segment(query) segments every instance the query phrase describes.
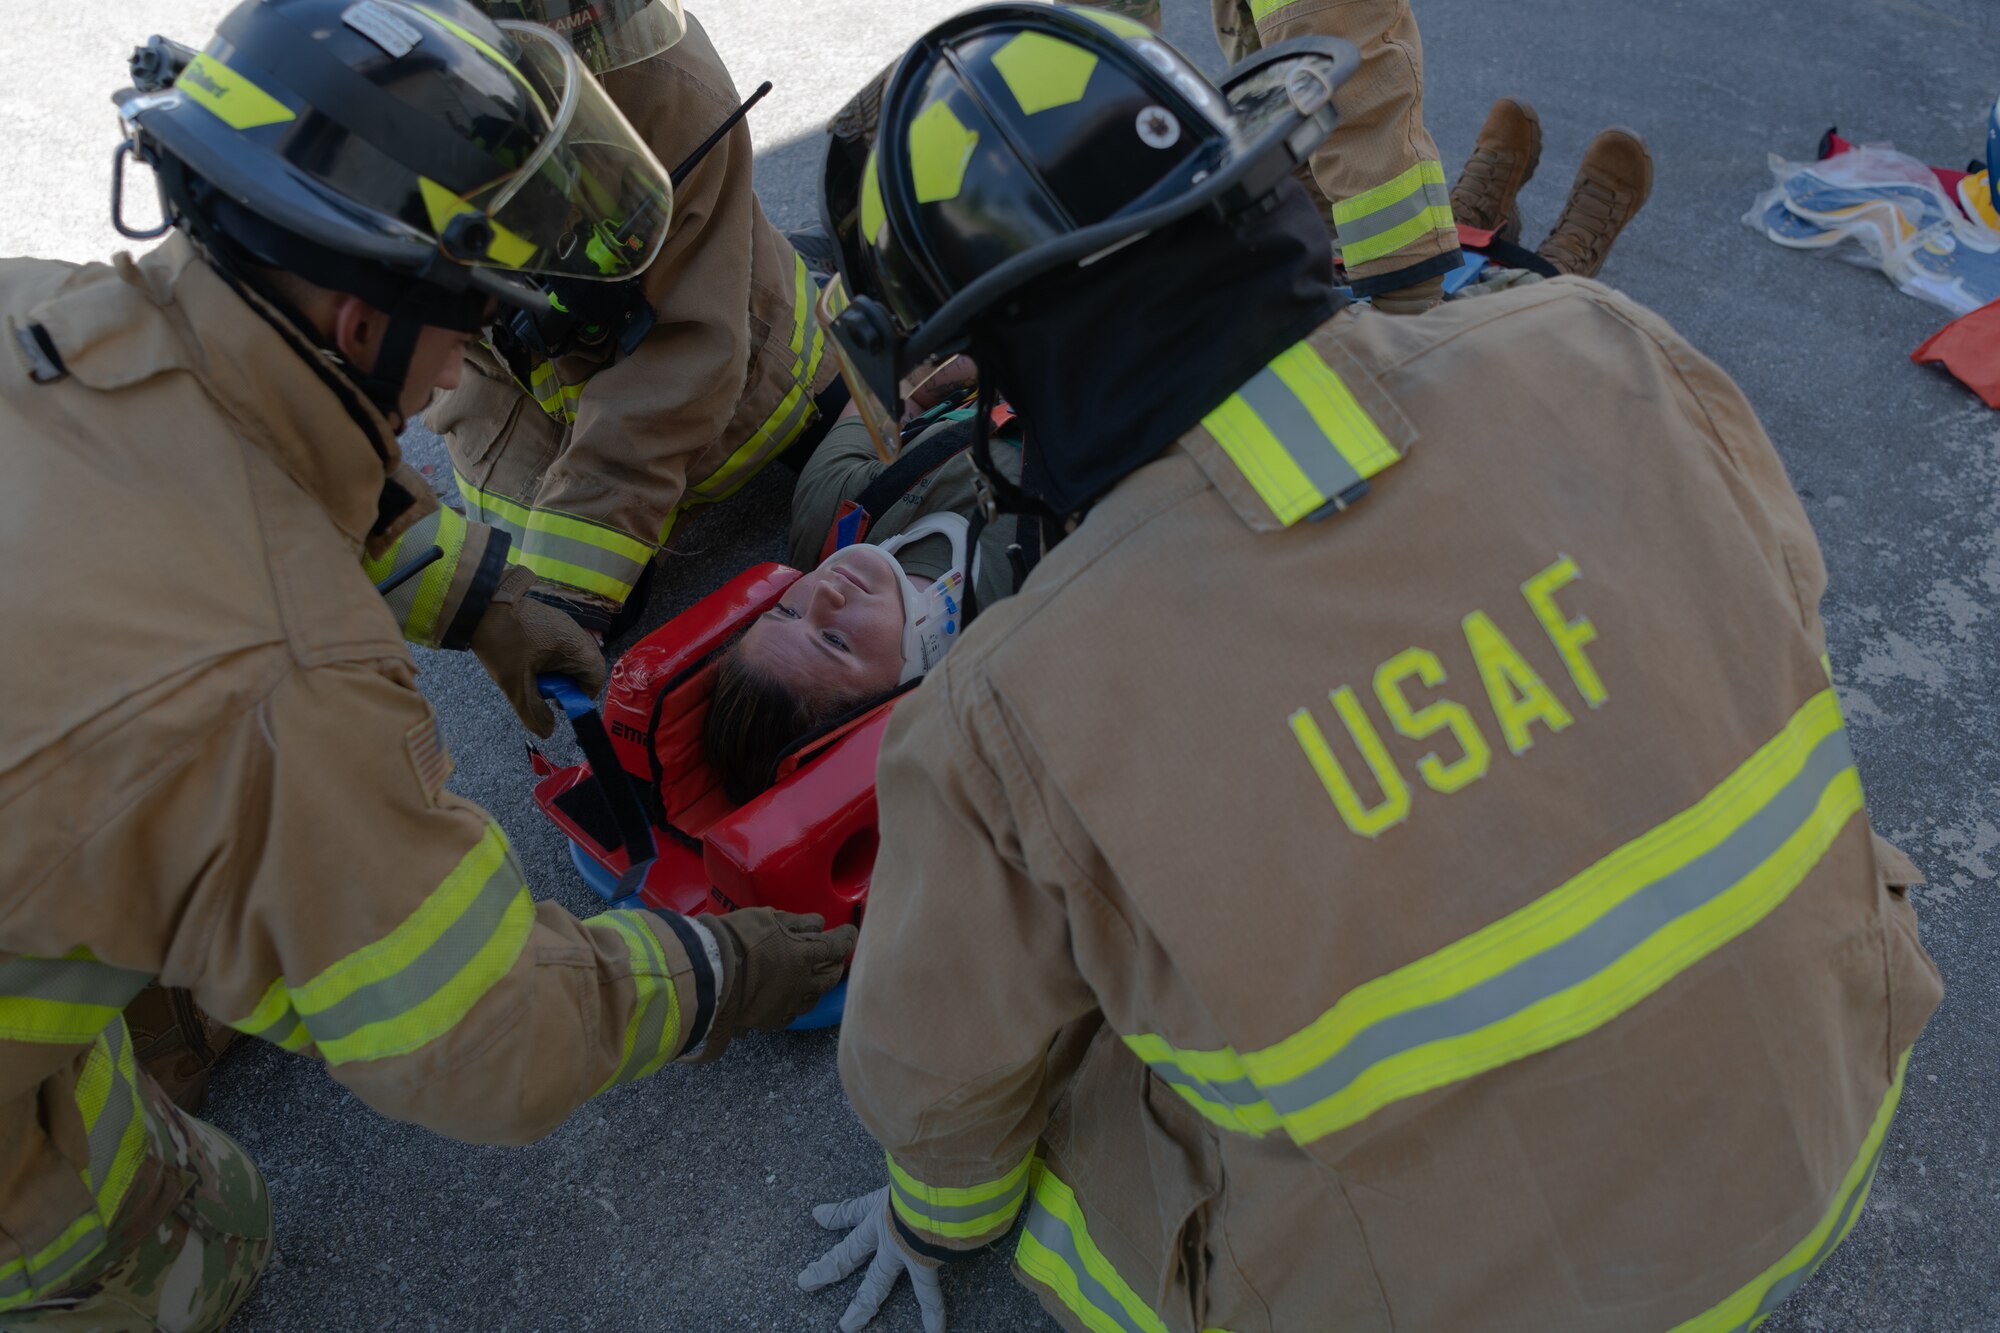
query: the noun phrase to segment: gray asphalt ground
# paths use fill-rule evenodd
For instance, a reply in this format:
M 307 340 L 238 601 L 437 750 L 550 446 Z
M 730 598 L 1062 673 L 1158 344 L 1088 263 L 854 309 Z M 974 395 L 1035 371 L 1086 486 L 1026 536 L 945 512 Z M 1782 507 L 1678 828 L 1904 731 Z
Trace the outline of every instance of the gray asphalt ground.
M 1819 529 L 1833 579 L 1826 607 L 1834 662 L 1877 824 L 1931 875 L 1916 900 L 1950 993 L 1915 1053 L 1906 1097 L 1865 1214 L 1836 1258 L 1765 1327 L 1778 1331 L 2000 1329 L 2000 904 L 2000 417 L 1906 354 L 1946 318 L 1866 270 L 1780 249 L 1738 223 L 1776 151 L 1803 158 L 1830 123 L 1952 166 L 1980 152 L 1982 111 L 2000 84 L 2000 9 L 1989 0 L 1835 0 L 1749 5 L 1733 0 L 1418 0 L 1429 74 L 1427 118 L 1449 164 L 1463 160 L 1493 96 L 1531 98 L 1548 131 L 1542 175 L 1524 195 L 1530 233 L 1551 224 L 1582 146 L 1600 125 L 1624 122 L 1649 138 L 1660 168 L 1652 204 L 1620 243 L 1605 278 L 1661 311 L 1740 381 L 1759 408 Z M 881 1159 L 841 1099 L 830 1034 L 746 1039 L 717 1067 L 669 1072 L 595 1101 L 544 1142 L 522 1150 L 464 1147 L 376 1116 L 310 1064 L 266 1048 L 233 1052 L 219 1072 L 210 1114 L 259 1158 L 272 1184 L 283 1256 L 233 1327 L 248 1329 L 832 1329 L 849 1291 L 801 1296 L 790 1277 L 831 1239 L 809 1220 L 810 1204 L 874 1188 Z M 193 38 L 225 7 L 216 0 L 11 0 L 0 52 L 15 75 L 0 85 L 11 150 L 0 164 L 0 251 L 98 259 L 117 245 L 102 218 L 112 125 L 102 100 L 130 43 L 157 29 Z M 779 89 L 754 117 L 765 206 L 783 226 L 810 220 L 821 119 L 951 1 L 836 0 L 808 6 L 740 2 L 702 15 L 744 88 L 768 76 Z M 542 892 L 581 912 L 593 909 L 557 837 L 532 808 L 521 731 L 471 660 L 428 654 L 420 664 L 459 764 L 455 786 L 497 814 Z M 790 476 L 773 469 L 735 500 L 684 525 L 646 613 L 656 625 L 750 561 L 780 556 Z M 995 1257 L 949 1274 L 953 1329 L 962 1333 L 1051 1327 Z M 1168 0 L 1169 35 L 1212 68 L 1219 64 L 1199 0 Z M 899 1293 L 877 1328 L 917 1330 L 915 1303 Z M 447 477 L 436 438 L 412 431 L 411 454 Z

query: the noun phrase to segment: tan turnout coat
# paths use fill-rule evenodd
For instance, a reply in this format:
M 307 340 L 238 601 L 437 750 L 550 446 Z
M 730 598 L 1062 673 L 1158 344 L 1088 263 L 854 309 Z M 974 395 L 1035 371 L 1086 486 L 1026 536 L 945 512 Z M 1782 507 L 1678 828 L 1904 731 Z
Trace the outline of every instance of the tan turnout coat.
M 609 604 L 621 604 L 648 560 L 667 539 L 682 507 L 726 498 L 795 439 L 813 417 L 813 396 L 838 374 L 812 310 L 818 289 L 786 238 L 766 219 L 752 187 L 752 137 L 741 122 L 702 160 L 677 192 L 665 247 L 641 279 L 658 321 L 633 353 L 614 362 L 604 349 L 537 363 L 523 383 L 487 348 L 472 351 L 461 386 L 435 399 L 424 419 L 447 438 L 468 514 L 512 535 L 511 562 L 526 564 L 546 581 Z M 642 138 L 671 171 L 737 107 L 740 95 L 702 26 L 689 14 L 687 35 L 667 52 L 604 76 L 605 88 Z
M 1738 388 L 1656 317 L 1597 284 L 1566 278 L 1411 318 L 1344 310 L 1102 501 L 1013 598 L 991 607 L 895 716 L 879 772 L 882 846 L 842 1031 L 841 1073 L 855 1107 L 890 1155 L 897 1223 L 911 1243 L 940 1255 L 988 1241 L 1025 1209 L 1018 1269 L 1065 1327 L 1138 1330 L 1485 1330 L 1590 1333 L 1742 1328 L 1805 1278 L 1858 1214 L 1916 1036 L 1941 995 L 1905 893 L 1915 871 L 1872 832 L 1823 653 L 1821 554 L 1775 453 Z M 1288 483 L 1246 411 L 1309 473 L 1329 445 L 1407 451 L 1349 511 L 1283 526 Z
M 385 422 L 351 393 L 348 404 L 178 238 L 139 260 L 84 267 L 23 259 L 0 263 L 0 430 L 9 456 L 0 501 L 0 615 L 11 628 L 0 684 L 11 704 L 0 719 L 0 1309 L 72 1290 L 112 1263 L 106 1233 L 134 1234 L 131 1209 L 162 1218 L 189 1186 L 147 1108 L 121 1008 L 149 978 L 191 990 L 201 1007 L 241 1030 L 326 1061 L 334 1077 L 380 1111 L 465 1140 L 519 1142 L 543 1135 L 599 1089 L 654 1070 L 687 1042 L 707 961 L 691 963 L 668 923 L 649 914 L 611 913 L 583 922 L 530 897 L 503 833 L 483 811 L 445 788 L 452 764 L 396 623 L 360 567 L 398 447 Z

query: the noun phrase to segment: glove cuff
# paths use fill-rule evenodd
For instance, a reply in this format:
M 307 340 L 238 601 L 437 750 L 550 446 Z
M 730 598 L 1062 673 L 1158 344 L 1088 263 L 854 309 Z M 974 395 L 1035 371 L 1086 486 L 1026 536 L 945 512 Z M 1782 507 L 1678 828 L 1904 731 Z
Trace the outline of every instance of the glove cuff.
M 469 647 L 480 620 L 485 616 L 509 567 L 507 557 L 511 544 L 511 535 L 502 530 L 490 527 L 479 560 L 461 601 L 440 640 L 439 647 L 446 649 L 461 650 Z
M 710 1034 L 718 1008 L 717 999 L 723 991 L 729 972 L 716 933 L 706 926 L 674 912 L 656 912 L 675 935 L 689 959 L 696 996 L 695 1013 L 678 1059 L 700 1054 Z

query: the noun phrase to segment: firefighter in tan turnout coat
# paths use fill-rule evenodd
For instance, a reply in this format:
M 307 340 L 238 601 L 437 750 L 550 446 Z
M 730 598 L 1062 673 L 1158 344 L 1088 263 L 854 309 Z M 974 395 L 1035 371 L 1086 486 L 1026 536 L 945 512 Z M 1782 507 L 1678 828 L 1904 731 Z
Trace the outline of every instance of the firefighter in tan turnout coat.
M 121 99 L 134 151 L 156 169 L 177 233 L 145 257 L 86 267 L 23 259 L 0 264 L 7 361 L 0 375 L 0 422 L 11 460 L 0 508 L 0 607 L 24 644 L 63 644 L 60 655 L 7 652 L 0 745 L 0 1327 L 220 1329 L 270 1256 L 270 1210 L 256 1167 L 227 1137 L 178 1110 L 139 1067 L 121 1008 L 151 979 L 183 989 L 232 1028 L 315 1058 L 375 1109 L 469 1141 L 522 1142 L 545 1134 L 588 1098 L 689 1054 L 715 1056 L 740 1028 L 781 1026 L 836 980 L 852 934 L 761 910 L 704 920 L 619 910 L 581 921 L 531 897 L 505 835 L 483 811 L 446 789 L 452 764 L 392 612 L 361 567 L 421 505 L 397 483 L 397 426 L 457 369 L 464 344 L 495 304 L 538 300 L 529 277 L 562 271 L 562 237 L 634 215 L 667 176 L 634 138 L 614 163 L 621 124 L 561 40 L 533 25 L 498 28 L 462 0 L 255 0 L 238 8 L 168 89 Z M 522 601 L 513 577 L 500 578 L 471 633 L 509 638 L 518 672 L 592 669 L 594 652 L 562 612 Z M 563 169 L 493 194 L 490 155 L 531 159 L 591 165 L 602 193 L 573 198 L 542 188 Z M 481 127 L 476 142 L 418 107 L 456 106 Z M 458 200 L 444 236 L 426 232 L 433 203 Z M 370 126 L 408 159 L 357 141 L 351 125 Z M 643 265 L 658 233 L 630 229 Z M 299 88 L 346 90 L 323 106 Z
M 923 356 L 964 345 L 1018 413 L 1027 441 L 1020 506 L 1044 505 L 1070 531 L 896 711 L 879 772 L 882 845 L 841 1037 L 844 1087 L 887 1153 L 885 1189 L 818 1214 L 853 1234 L 800 1277 L 811 1288 L 869 1267 L 842 1328 L 858 1329 L 907 1271 L 933 1331 L 945 1321 L 939 1266 L 1009 1233 L 1017 1272 L 1065 1329 L 1132 1333 L 1352 1329 L 1614 1332 L 1746 1329 L 1808 1277 L 1858 1217 L 1938 984 L 1906 895 L 1915 870 L 1871 829 L 1823 643 L 1821 555 L 1775 452 L 1735 385 L 1656 317 L 1601 286 L 1568 277 L 1402 319 L 1339 304 L 1290 165 L 1327 129 L 1274 70 L 1225 90 L 1238 130 L 1224 138 L 1147 42 L 1060 12 L 998 4 L 936 29 L 893 77 L 862 198 L 832 197 L 850 303 L 831 333 L 878 400 Z M 1028 56 L 1094 71 L 1056 107 Z M 980 135 L 955 180 L 935 154 L 946 119 Z M 1033 238 L 1006 254 L 960 244 L 973 230 Z M 1337 47 L 1292 55 L 1318 78 L 1341 74 Z M 1008 259 L 1019 285 L 959 295 Z M 1197 355 L 1220 344 L 1241 354 L 1231 369 Z M 1024 171 L 1014 144 L 1046 147 Z
M 601 631 L 625 603 L 685 507 L 727 498 L 820 421 L 814 397 L 838 379 L 811 313 L 819 289 L 790 242 L 766 219 L 752 187 L 752 148 L 748 124 L 738 123 L 694 165 L 676 189 L 672 221 L 659 259 L 638 279 L 624 284 L 557 284 L 572 309 L 499 324 L 466 358 L 465 375 L 425 411 L 425 423 L 446 437 L 467 515 L 511 535 L 508 559 L 533 571 L 583 624 Z M 737 110 L 738 90 L 698 20 L 680 14 L 678 0 L 479 0 L 493 17 L 544 19 L 571 37 L 641 138 L 670 169 L 680 166 Z

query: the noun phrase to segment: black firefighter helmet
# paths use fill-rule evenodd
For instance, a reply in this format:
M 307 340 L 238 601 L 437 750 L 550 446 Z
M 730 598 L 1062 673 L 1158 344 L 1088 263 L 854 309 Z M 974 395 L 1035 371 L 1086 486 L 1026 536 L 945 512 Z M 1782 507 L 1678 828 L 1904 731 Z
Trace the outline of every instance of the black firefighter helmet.
M 207 50 L 162 61 L 159 41 L 134 59 L 138 87 L 116 96 L 128 138 L 120 150 L 154 166 L 168 223 L 187 229 L 236 280 L 255 282 L 255 266 L 287 270 L 316 285 L 358 296 L 390 315 L 402 345 L 424 324 L 476 330 L 494 300 L 527 309 L 546 303 L 542 283 L 553 276 L 617 282 L 646 269 L 664 241 L 673 202 L 669 175 L 588 73 L 567 41 L 537 23 L 494 23 L 466 0 L 247 0 L 224 18 Z M 377 401 L 392 400 L 408 364 L 406 344 L 364 386 Z
M 483 9 L 496 20 L 519 20 L 543 23 L 566 36 L 589 68 L 600 75 L 634 64 L 672 48 L 685 34 L 686 26 L 680 0 L 477 0 Z
M 841 247 L 841 272 L 821 299 L 821 316 L 878 448 L 893 450 L 903 377 L 937 354 L 961 349 L 981 317 L 1025 286 L 1063 269 L 1078 269 L 1204 209 L 1226 216 L 1264 203 L 1333 130 L 1332 93 L 1359 65 L 1355 47 L 1337 39 L 1303 38 L 1275 46 L 1236 68 L 1219 88 L 1143 24 L 1101 11 L 1031 3 L 1001 3 L 971 9 L 934 28 L 911 48 L 880 85 L 878 123 L 866 124 L 873 88 L 836 119 L 822 182 L 822 221 Z

